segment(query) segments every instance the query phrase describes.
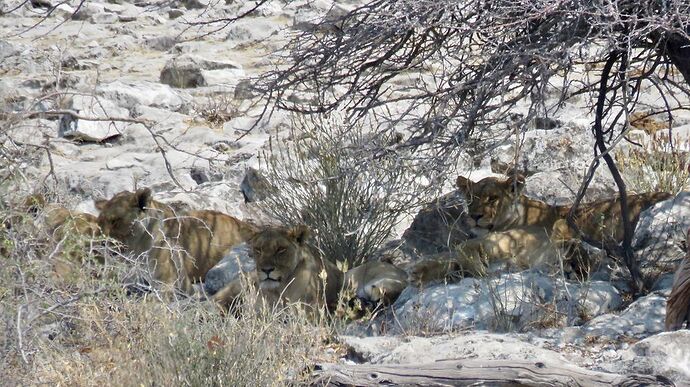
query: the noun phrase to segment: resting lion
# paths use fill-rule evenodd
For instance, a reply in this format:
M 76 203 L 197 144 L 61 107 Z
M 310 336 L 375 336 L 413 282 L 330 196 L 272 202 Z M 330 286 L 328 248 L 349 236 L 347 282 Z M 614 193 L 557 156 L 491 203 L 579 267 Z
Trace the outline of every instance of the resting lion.
M 523 268 L 546 263 L 544 259 L 560 253 L 568 255 L 574 253 L 568 241 L 576 239 L 575 233 L 567 224 L 565 218 L 570 210 L 570 206 L 552 206 L 521 194 L 525 179 L 517 175 L 507 180 L 489 176 L 476 183 L 461 176 L 457 178 L 457 186 L 468 200 L 468 215 L 478 228 L 489 231 L 484 235 L 468 241 L 458 247 L 457 257 L 417 262 L 409 268 L 413 282 L 423 283 L 444 278 L 455 272 L 465 275 L 475 276 L 483 274 L 487 266 L 497 262 L 504 262 Z M 624 235 L 621 220 L 620 197 L 583 204 L 576 210 L 574 219 L 581 232 L 597 244 L 604 246 L 611 243 L 620 243 Z M 669 193 L 647 193 L 627 196 L 630 220 L 634 228 L 641 212 L 656 203 L 671 197 Z
M 151 189 L 143 188 L 134 192 L 122 191 L 109 200 L 99 200 L 94 203 L 100 211 L 98 223 L 104 234 L 122 242 L 128 251 L 138 255 L 148 252 L 148 261 L 154 279 L 166 285 L 173 286 L 188 294 L 193 294 L 192 282 L 202 279 L 208 270 L 214 266 L 233 245 L 246 241 L 255 234 L 255 227 L 228 215 L 215 211 L 205 210 L 176 213 L 170 206 L 153 200 Z
M 345 272 L 344 281 L 346 288 L 350 289 L 357 298 L 371 304 L 375 305 L 379 303 L 390 304 L 394 302 L 400 294 L 408 285 L 408 277 L 405 271 L 388 262 L 372 261 L 353 268 Z
M 54 272 L 61 277 L 74 273 L 85 257 L 90 256 L 103 263 L 103 257 L 97 254 L 91 249 L 101 235 L 96 216 L 90 214 L 73 211 L 59 204 L 53 203 L 46 203 L 45 197 L 41 194 L 33 194 L 23 199 L 18 205 L 14 206 L 14 211 L 12 215 L 4 219 L 3 227 L 6 231 L 21 225 L 32 224 L 52 242 L 46 255 L 53 258 L 52 264 Z M 0 251 L 4 255 L 10 251 Z
M 316 308 L 327 306 L 333 309 L 337 304 L 339 295 L 343 282 L 343 273 L 330 261 L 321 258 L 308 246 L 309 231 L 304 225 L 290 228 L 278 227 L 266 227 L 248 240 L 257 269 L 250 274 L 250 279 L 258 289 L 259 293 L 269 306 L 284 302 L 298 302 Z M 237 278 L 214 295 L 214 300 L 225 310 L 229 309 L 242 293 L 241 279 Z

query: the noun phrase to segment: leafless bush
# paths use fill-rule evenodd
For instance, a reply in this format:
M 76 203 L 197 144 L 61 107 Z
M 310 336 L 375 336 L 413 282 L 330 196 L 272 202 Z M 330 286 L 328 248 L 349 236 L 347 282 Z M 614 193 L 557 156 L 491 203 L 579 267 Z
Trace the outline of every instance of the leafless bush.
M 376 136 L 367 132 L 362 126 L 348 127 L 334 118 L 297 122 L 289 140 L 275 136 L 271 138 L 268 151 L 262 154 L 261 161 L 265 165 L 267 184 L 267 198 L 261 202 L 261 207 L 274 218 L 286 224 L 305 224 L 315 231 L 315 244 L 323 252 L 325 257 L 335 262 L 346 262 L 349 267 L 362 262 L 378 248 L 391 235 L 402 216 L 414 210 L 414 205 L 425 188 L 431 183 L 411 169 L 406 159 L 396 152 L 372 154 L 371 149 L 396 142 L 393 136 Z
M 210 124 L 214 126 L 221 126 L 226 122 L 240 115 L 239 108 L 239 102 L 224 94 L 221 95 L 209 96 L 206 103 L 202 104 L 197 104 L 194 109 L 196 114 L 202 117 Z
M 2 243 L 0 258 L 0 365 L 4 385 L 64 384 L 71 385 L 282 385 L 299 382 L 311 361 L 332 360 L 325 353 L 325 344 L 332 333 L 330 325 L 323 319 L 311 320 L 291 305 L 274 309 L 245 308 L 242 319 L 223 317 L 212 303 L 188 299 L 167 304 L 154 294 L 130 294 L 126 285 L 129 279 L 144 275 L 147 269 L 143 261 L 120 255 L 108 245 L 94 242 L 97 247 L 93 249 L 78 238 L 53 239 L 45 233 L 35 232 L 40 226 L 30 214 L 23 218 L 13 217 L 12 228 L 0 230 Z M 0 214 L 4 220 L 15 214 L 3 207 Z M 61 270 L 66 262 L 70 271 Z
M 401 130 L 403 136 L 395 149 L 415 149 L 422 162 L 445 165 L 461 150 L 482 153 L 508 138 L 511 133 L 525 131 L 534 118 L 554 116 L 569 102 L 579 98 L 592 109 L 592 131 L 596 140 L 591 167 L 583 180 L 573 211 L 577 208 L 596 170 L 603 160 L 610 171 L 622 196 L 621 209 L 627 215 L 626 185 L 609 151 L 627 136 L 631 114 L 640 103 L 641 92 L 652 89 L 662 97 L 657 111 L 672 118 L 679 109 L 687 109 L 690 75 L 690 4 L 684 0 L 640 2 L 627 0 L 546 2 L 530 1 L 455 2 L 451 1 L 373 0 L 339 16 L 331 15 L 313 28 L 298 34 L 289 45 L 281 67 L 263 77 L 258 85 L 275 107 L 310 114 L 344 111 L 351 123 L 373 114 L 380 120 L 377 131 Z M 636 288 L 642 288 L 639 270 L 631 248 L 632 226 L 624 214 L 624 238 L 620 246 L 610 246 L 610 253 L 624 258 Z M 293 98 L 300 93 L 307 93 L 310 98 Z

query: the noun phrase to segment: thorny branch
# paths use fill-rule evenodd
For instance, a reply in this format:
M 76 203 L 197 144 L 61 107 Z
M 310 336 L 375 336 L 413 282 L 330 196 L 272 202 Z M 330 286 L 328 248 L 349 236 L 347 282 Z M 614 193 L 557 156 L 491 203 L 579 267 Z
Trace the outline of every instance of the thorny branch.
M 377 154 L 403 149 L 415 150 L 416 162 L 429 166 L 429 170 L 446 171 L 461 151 L 483 158 L 491 149 L 526 131 L 535 118 L 556 116 L 571 99 L 584 97 L 593 115 L 593 138 L 597 141 L 592 164 L 576 200 L 579 205 L 601 159 L 605 161 L 623 198 L 626 192 L 622 178 L 610 153 L 626 134 L 630 114 L 638 105 L 668 117 L 670 128 L 675 112 L 687 108 L 678 96 L 690 96 L 690 3 L 680 0 L 641 2 L 626 0 L 597 2 L 559 1 L 546 2 L 526 1 L 456 2 L 450 1 L 374 0 L 353 9 L 341 16 L 329 16 L 312 29 L 296 34 L 276 70 L 261 77 L 256 85 L 273 108 L 313 115 L 344 111 L 352 123 L 373 118 L 375 136 L 396 131 L 402 138 L 394 146 L 373 150 Z M 640 276 L 630 248 L 633 229 L 624 215 L 625 238 L 621 246 L 610 246 L 622 254 L 635 282 L 640 285 Z M 656 89 L 664 106 L 647 106 L 639 102 L 640 92 L 650 87 Z

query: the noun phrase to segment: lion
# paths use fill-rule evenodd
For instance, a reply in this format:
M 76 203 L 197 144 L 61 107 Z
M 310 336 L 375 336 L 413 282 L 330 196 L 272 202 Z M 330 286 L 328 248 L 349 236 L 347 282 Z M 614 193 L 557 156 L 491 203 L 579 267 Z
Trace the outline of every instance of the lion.
M 166 293 L 177 289 L 190 296 L 194 293 L 192 283 L 201 281 L 205 275 L 224 255 L 232 246 L 246 241 L 255 235 L 256 230 L 253 225 L 217 211 L 207 210 L 192 211 L 177 213 L 169 206 L 152 199 L 152 191 L 148 188 L 140 188 L 136 192 L 124 191 L 116 194 L 109 200 L 95 200 L 96 208 L 100 210 L 98 224 L 104 234 L 121 242 L 127 251 L 137 255 L 148 254 L 148 262 L 154 280 L 163 284 Z
M 381 261 L 370 261 L 346 271 L 344 278 L 345 287 L 350 290 L 358 299 L 374 305 L 381 303 L 388 305 L 394 302 L 400 294 L 408 285 L 408 277 L 406 272 L 390 263 Z
M 11 230 L 29 232 L 33 235 L 40 234 L 51 242 L 45 246 L 49 249 L 45 256 L 50 257 L 53 269 L 53 273 L 62 278 L 78 272 L 80 265 L 84 263 L 84 258 L 88 257 L 95 258 L 99 263 L 103 263 L 103 257 L 94 251 L 94 246 L 98 244 L 101 233 L 97 223 L 97 218 L 91 214 L 74 211 L 56 203 L 48 203 L 43 194 L 31 194 L 12 207 L 12 213 L 4 219 L 3 223 L 5 234 Z M 5 255 L 9 254 L 9 248 L 0 248 L 0 254 Z M 1 239 L 9 237 L 5 235 Z
M 257 268 L 249 274 L 249 281 L 255 285 L 262 299 L 270 306 L 277 305 L 284 302 L 292 303 L 296 302 L 315 309 L 325 306 L 332 310 L 337 305 L 339 294 L 343 284 L 343 273 L 331 262 L 318 256 L 308 243 L 310 232 L 306 226 L 282 227 L 266 226 L 247 241 Z M 213 296 L 214 301 L 227 311 L 241 297 L 242 287 L 242 278 L 237 278 Z
M 589 259 L 581 248 L 573 248 L 579 235 L 565 222 L 571 206 L 552 206 L 538 200 L 529 198 L 521 193 L 524 186 L 524 178 L 517 174 L 507 179 L 488 177 L 475 183 L 461 176 L 457 178 L 458 189 L 464 194 L 468 202 L 467 214 L 474 226 L 489 231 L 482 236 L 459 245 L 457 257 L 421 261 L 411 266 L 410 273 L 414 282 L 421 283 L 444 278 L 452 273 L 473 276 L 484 274 L 487 265 L 497 262 L 505 262 L 520 268 L 526 268 L 541 264 L 549 264 L 544 259 L 559 253 L 566 256 L 566 260 L 572 260 L 576 254 L 581 266 L 589 265 Z M 622 242 L 623 236 L 623 226 L 621 221 L 620 196 L 579 206 L 574 215 L 574 221 L 582 234 L 597 247 L 603 247 Z M 669 193 L 658 192 L 628 195 L 629 219 L 634 229 L 639 219 L 640 213 L 658 202 L 672 197 Z M 580 272 L 584 268 L 575 268 Z

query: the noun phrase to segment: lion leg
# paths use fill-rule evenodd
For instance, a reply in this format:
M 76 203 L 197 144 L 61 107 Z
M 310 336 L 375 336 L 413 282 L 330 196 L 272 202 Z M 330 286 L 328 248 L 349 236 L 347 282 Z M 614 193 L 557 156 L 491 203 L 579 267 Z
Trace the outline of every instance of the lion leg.
M 458 246 L 457 266 L 457 270 L 461 272 L 463 276 L 476 277 L 481 277 L 486 275 L 488 262 L 487 257 L 487 253 L 491 249 L 486 245 L 494 233 L 488 233 L 485 237 L 469 240 Z
M 586 279 L 590 272 L 596 269 L 601 257 L 590 254 L 591 249 L 587 249 L 583 244 L 584 242 L 577 238 L 576 234 L 570 227 L 565 219 L 559 219 L 554 223 L 550 237 L 555 246 L 557 246 L 563 254 L 566 265 L 564 270 L 581 280 Z
M 443 280 L 451 276 L 458 271 L 459 267 L 458 263 L 456 260 L 449 258 L 439 258 L 437 259 L 429 259 L 413 263 L 411 267 L 408 270 L 410 282 L 419 286 L 426 284 L 430 282 Z
M 258 282 L 258 278 L 255 271 L 250 271 L 252 272 L 241 273 L 234 279 L 224 287 L 211 297 L 212 300 L 220 309 L 224 315 L 232 311 L 237 315 L 239 310 L 239 307 L 242 302 L 242 296 L 244 292 L 244 282 L 247 281 L 251 284 L 256 287 Z
M 182 255 L 185 254 L 176 252 L 167 247 L 154 247 L 149 254 L 149 264 L 151 268 L 153 279 L 161 284 L 161 291 L 165 297 L 170 297 L 178 290 L 182 291 L 184 294 L 193 295 L 193 288 L 190 280 L 186 274 Z

